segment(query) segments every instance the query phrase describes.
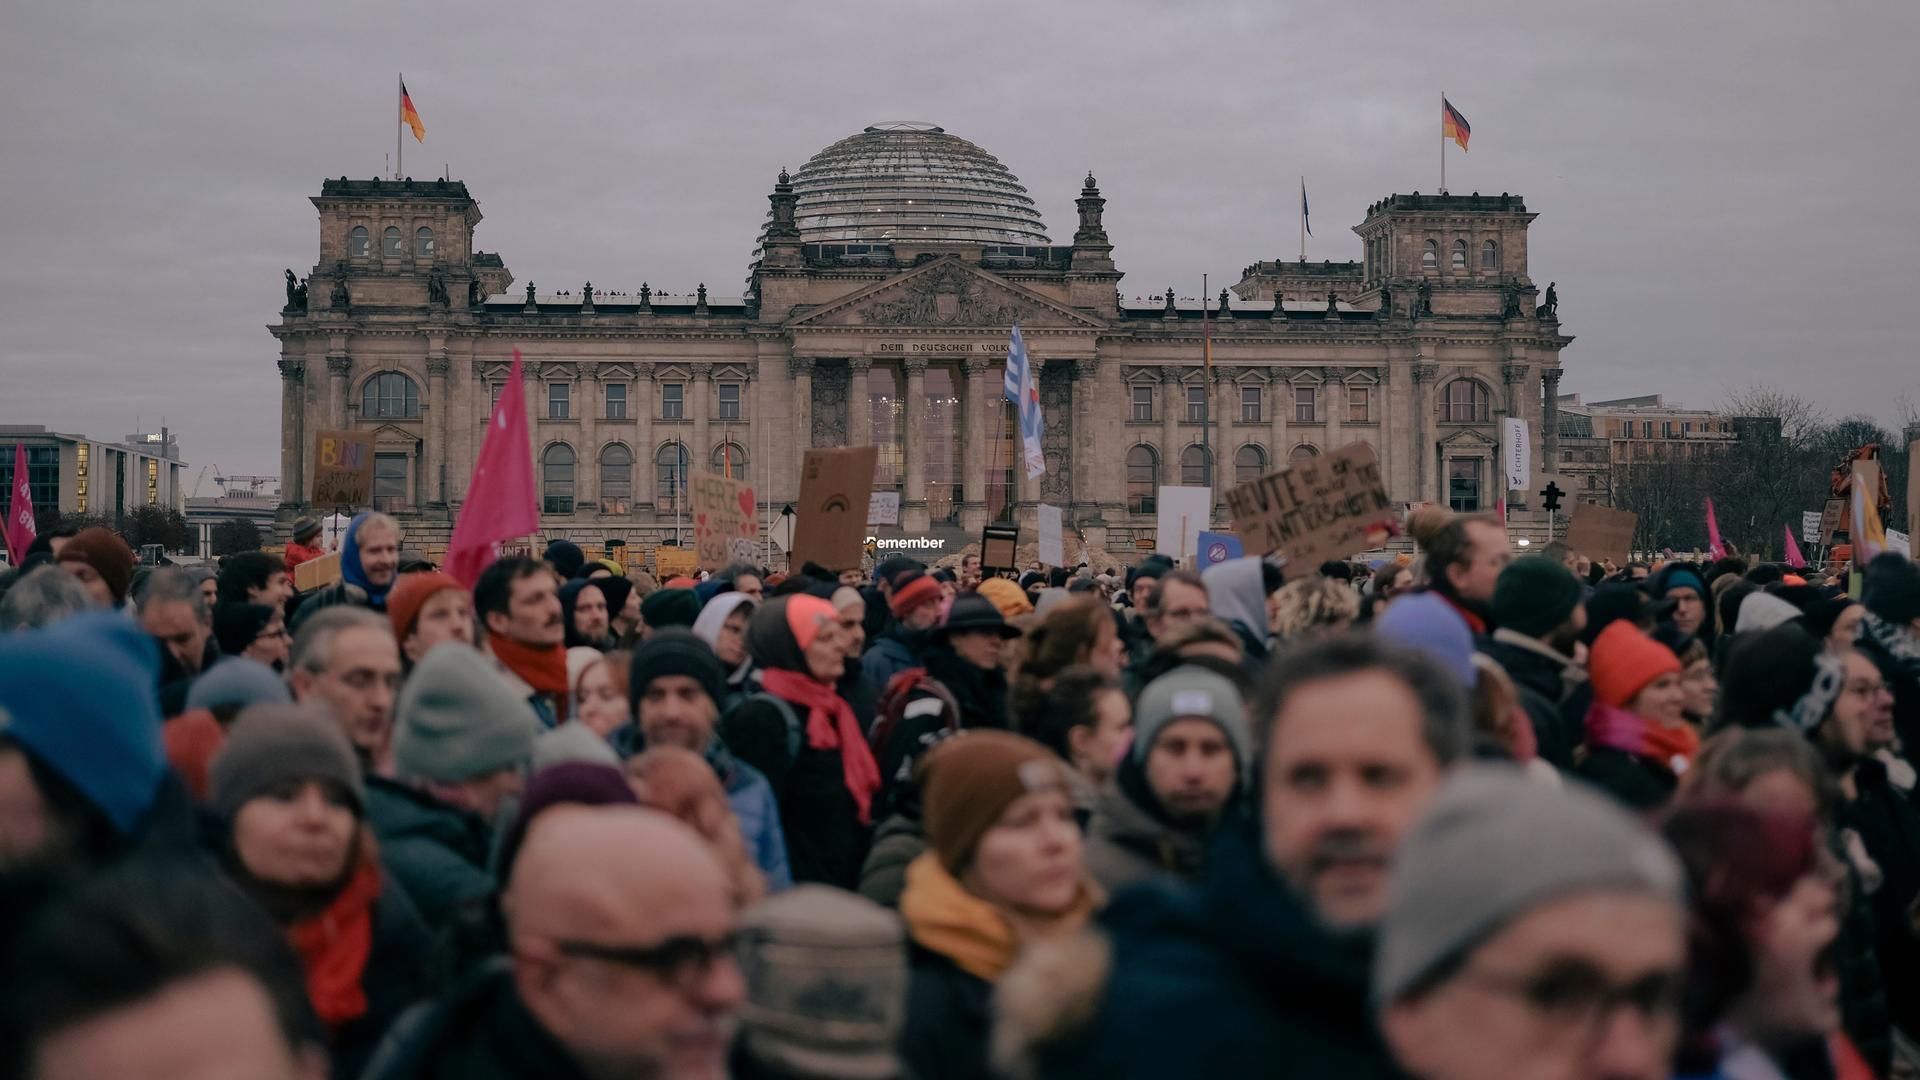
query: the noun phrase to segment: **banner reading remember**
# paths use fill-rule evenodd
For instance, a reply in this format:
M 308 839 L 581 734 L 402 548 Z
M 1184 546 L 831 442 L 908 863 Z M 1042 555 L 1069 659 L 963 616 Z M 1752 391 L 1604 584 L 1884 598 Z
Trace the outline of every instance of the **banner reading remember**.
M 1364 549 L 1369 528 L 1393 521 L 1397 509 L 1388 498 L 1376 455 L 1369 445 L 1358 442 L 1238 486 L 1226 493 L 1236 530 L 1249 554 L 1262 555 L 1278 550 L 1288 558 L 1288 576 Z

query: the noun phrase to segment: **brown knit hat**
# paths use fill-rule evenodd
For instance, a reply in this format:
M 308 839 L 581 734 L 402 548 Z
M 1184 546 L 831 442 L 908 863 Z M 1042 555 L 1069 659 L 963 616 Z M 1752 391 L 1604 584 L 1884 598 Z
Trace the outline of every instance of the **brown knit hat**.
M 107 585 L 117 605 L 125 602 L 136 560 L 133 551 L 119 535 L 102 526 L 93 526 L 82 530 L 65 542 L 58 558 L 59 562 L 79 561 L 91 567 Z
M 1056 754 L 1032 739 L 1002 731 L 978 730 L 960 734 L 934 747 L 921 767 L 923 821 L 930 843 L 947 871 L 957 874 L 970 859 L 980 839 L 1012 802 L 1031 792 L 1068 788 L 1069 781 L 1065 765 Z

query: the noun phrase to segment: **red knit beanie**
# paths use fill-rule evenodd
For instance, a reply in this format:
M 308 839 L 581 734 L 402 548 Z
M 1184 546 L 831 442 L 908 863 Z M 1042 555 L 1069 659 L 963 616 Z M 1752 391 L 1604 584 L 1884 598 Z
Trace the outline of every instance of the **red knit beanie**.
M 464 585 L 447 573 L 435 571 L 401 574 L 390 592 L 387 601 L 387 610 L 396 641 L 403 642 L 411 631 L 425 602 L 434 594 L 445 589 L 466 590 Z
M 1619 620 L 1607 625 L 1591 646 L 1588 667 L 1590 680 L 1596 700 L 1616 708 L 1623 707 L 1645 687 L 1663 674 L 1683 672 L 1682 666 L 1674 653 L 1642 632 L 1629 621 Z
M 891 593 L 889 607 L 895 618 L 903 618 L 912 611 L 924 604 L 937 602 L 943 597 L 943 591 L 938 581 L 918 571 L 913 571 L 901 577 Z

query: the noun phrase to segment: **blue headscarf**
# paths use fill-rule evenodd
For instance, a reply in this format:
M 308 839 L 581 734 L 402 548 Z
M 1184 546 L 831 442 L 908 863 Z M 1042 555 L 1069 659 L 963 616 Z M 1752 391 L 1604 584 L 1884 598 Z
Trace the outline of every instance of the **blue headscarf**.
M 375 610 L 385 611 L 388 593 L 394 584 L 391 580 L 386 586 L 376 587 L 368 579 L 361 562 L 358 540 L 358 533 L 364 521 L 372 515 L 368 511 L 355 515 L 350 524 L 342 547 L 340 564 L 343 581 L 366 592 L 368 606 Z

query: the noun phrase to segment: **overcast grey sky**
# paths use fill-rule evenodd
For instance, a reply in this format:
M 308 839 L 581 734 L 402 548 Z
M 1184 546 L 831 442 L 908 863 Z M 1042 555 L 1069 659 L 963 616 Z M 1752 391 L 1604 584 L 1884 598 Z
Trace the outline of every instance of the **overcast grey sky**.
M 192 464 L 271 474 L 279 467 L 277 346 L 262 327 L 278 318 L 285 265 L 305 274 L 318 256 L 313 196 L 324 176 L 374 177 L 394 146 L 394 74 L 402 69 L 429 131 L 424 147 L 408 141 L 407 172 L 465 179 L 483 206 L 478 246 L 502 253 L 518 280 L 548 287 L 738 291 L 775 173 L 869 123 L 893 119 L 934 121 L 995 153 L 1033 192 L 1055 242 L 1070 240 L 1080 177 L 1097 172 L 1126 295 L 1198 290 L 1202 272 L 1227 285 L 1254 259 L 1295 256 L 1297 177 L 1306 175 L 1316 231 L 1310 258 L 1357 258 L 1351 227 L 1381 195 L 1437 188 L 1441 90 L 1473 123 L 1472 153 L 1449 152 L 1451 190 L 1522 193 L 1533 211 L 1531 275 L 1560 283 L 1566 389 L 1597 397 L 1656 392 L 1698 406 L 1759 380 L 1815 397 L 1827 411 L 1897 419 L 1900 398 L 1920 399 L 1913 324 L 1920 297 L 1915 167 L 1920 165 L 1920 5 L 1666 2 L 1417 4 L 972 2 L 650 3 L 575 0 L 502 4 L 20 1 L 0 18 L 0 420 L 113 437 L 167 420 Z

